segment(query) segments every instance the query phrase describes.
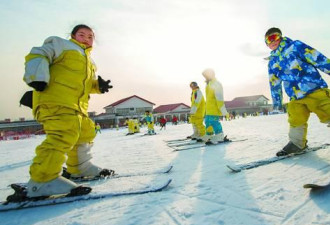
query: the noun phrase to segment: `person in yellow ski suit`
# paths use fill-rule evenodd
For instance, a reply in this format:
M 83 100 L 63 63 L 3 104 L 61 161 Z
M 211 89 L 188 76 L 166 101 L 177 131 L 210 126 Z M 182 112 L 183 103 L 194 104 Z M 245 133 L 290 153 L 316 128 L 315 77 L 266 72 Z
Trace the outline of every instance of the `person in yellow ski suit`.
M 95 127 L 95 133 L 101 133 L 101 127 L 99 123 L 97 123 Z
M 153 114 L 149 111 L 147 110 L 146 112 L 145 110 L 145 114 L 143 118 L 141 119 L 144 120 L 147 122 L 148 135 L 152 135 L 156 134 L 154 128 L 154 121 Z
M 90 56 L 94 39 L 94 34 L 91 28 L 82 24 L 74 27 L 72 31 L 70 40 L 63 39 L 59 37 L 53 36 L 46 39 L 41 47 L 34 47 L 26 57 L 24 80 L 30 87 L 34 88 L 32 106 L 34 116 L 37 121 L 42 124 L 47 137 L 36 149 L 36 154 L 30 167 L 30 173 L 31 177 L 27 186 L 27 196 L 31 197 L 46 196 L 69 193 L 78 186 L 75 183 L 60 175 L 62 171 L 62 165 L 66 162 L 68 174 L 73 177 L 81 177 L 108 176 L 112 174 L 113 170 L 103 169 L 91 163 L 91 149 L 95 135 L 95 124 L 88 116 L 87 110 L 88 106 L 89 95 L 95 93 L 99 94 L 107 92 L 113 87 L 109 84 L 111 80 L 105 81 L 99 76 L 95 77 L 96 67 Z
M 191 99 L 190 122 L 192 124 L 193 130 L 193 134 L 187 138 L 190 138 L 198 141 L 202 141 L 201 136 L 202 138 L 205 134 L 205 127 L 203 123 L 205 111 L 205 102 L 204 97 L 197 83 L 195 82 L 191 82 L 190 85 L 191 90 L 192 88 Z
M 216 79 L 214 69 L 207 69 L 202 72 L 202 74 L 206 80 L 207 85 L 206 88 L 206 110 L 204 119 L 207 133 L 211 132 L 213 128 L 214 135 L 207 135 L 201 139 L 205 140 L 209 140 L 212 144 L 216 144 L 225 140 L 225 139 L 221 123 L 220 122 L 220 116 L 226 116 L 228 113 L 225 106 L 224 101 L 223 88 L 221 83 Z
M 124 123 L 124 125 L 127 125 L 128 129 L 128 133 L 125 135 L 133 135 L 135 132 L 135 127 L 134 129 L 135 124 L 133 119 L 131 117 L 130 119 L 128 118 L 127 117 Z

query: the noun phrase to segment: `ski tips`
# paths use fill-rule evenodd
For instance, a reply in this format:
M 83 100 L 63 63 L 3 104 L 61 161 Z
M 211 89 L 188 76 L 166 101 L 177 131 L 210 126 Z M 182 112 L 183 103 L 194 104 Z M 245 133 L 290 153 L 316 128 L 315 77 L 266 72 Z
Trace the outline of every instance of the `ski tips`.
M 324 184 L 326 185 L 320 184 L 308 183 L 310 184 L 305 184 L 304 183 L 303 188 L 308 189 L 309 189 L 317 191 L 315 190 L 321 190 L 330 189 L 330 184 Z
M 237 173 L 241 171 L 241 169 L 237 168 L 233 167 L 235 166 L 226 165 L 231 171 L 232 172 Z

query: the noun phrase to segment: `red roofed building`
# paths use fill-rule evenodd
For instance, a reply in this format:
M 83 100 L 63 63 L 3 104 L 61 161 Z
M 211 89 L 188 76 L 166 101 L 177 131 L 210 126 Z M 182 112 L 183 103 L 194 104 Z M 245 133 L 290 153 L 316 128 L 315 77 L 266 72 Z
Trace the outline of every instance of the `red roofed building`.
M 268 113 L 272 107 L 268 103 L 269 99 L 267 98 L 263 95 L 255 95 L 253 96 L 237 97 L 235 98 L 231 101 L 225 101 L 225 105 L 227 109 L 228 112 L 231 113 L 236 112 L 236 114 L 244 114 L 242 113 L 252 114 L 258 112 Z
M 100 123 L 102 127 L 108 127 L 112 126 L 117 125 L 121 126 L 124 122 L 126 118 L 135 118 L 133 117 L 139 118 L 146 113 L 144 112 L 148 110 L 152 113 L 153 107 L 155 104 L 151 102 L 136 95 L 134 95 L 129 97 L 121 99 L 105 107 L 104 106 L 105 112 L 106 113 L 103 113 L 94 117 L 95 121 Z
M 106 110 L 106 114 L 114 114 L 123 116 L 142 115 L 144 114 L 146 110 L 152 111 L 155 104 L 147 100 L 135 95 L 128 97 L 117 101 L 103 108 Z
M 159 122 L 160 118 L 166 118 L 167 121 L 172 121 L 173 117 L 177 117 L 179 121 L 187 121 L 188 116 L 190 111 L 190 107 L 187 105 L 183 103 L 175 103 L 177 104 L 173 104 L 161 105 L 155 108 L 153 112 L 157 122 L 158 120 Z

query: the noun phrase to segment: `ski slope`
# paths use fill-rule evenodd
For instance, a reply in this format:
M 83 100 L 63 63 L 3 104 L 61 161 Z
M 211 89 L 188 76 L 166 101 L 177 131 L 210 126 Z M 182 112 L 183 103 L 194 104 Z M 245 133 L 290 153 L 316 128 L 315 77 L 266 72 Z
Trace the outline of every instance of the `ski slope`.
M 133 187 L 155 182 L 159 179 L 172 178 L 172 182 L 168 188 L 161 192 L 86 201 L 0 213 L 0 224 L 68 224 L 72 225 L 89 224 L 135 224 L 204 224 L 254 225 L 295 224 L 330 224 L 330 190 L 312 192 L 303 188 L 303 184 L 313 182 L 328 183 L 330 179 L 330 147 L 317 151 L 238 173 L 232 173 L 226 168 L 226 164 L 239 164 L 271 157 L 287 143 L 288 124 L 286 114 L 241 118 L 235 120 L 222 122 L 224 130 L 229 138 L 248 139 L 242 142 L 235 142 L 224 145 L 210 146 L 176 152 L 163 141 L 185 137 L 193 132 L 190 124 L 181 124 L 176 126 L 168 125 L 166 129 L 161 131 L 156 127 L 157 136 L 142 136 L 146 128 L 141 129 L 141 133 L 125 137 L 127 130 L 104 130 L 96 137 L 94 147 L 94 162 L 99 165 L 116 170 L 117 173 L 136 173 L 140 171 L 153 171 L 170 164 L 174 167 L 169 174 L 119 178 L 100 183 L 91 183 L 92 186 L 101 185 L 112 191 L 128 190 Z M 6 185 L 16 182 L 25 182 L 29 179 L 28 172 L 30 162 L 34 154 L 35 147 L 43 140 L 45 136 L 38 136 L 30 139 L 0 142 L 0 199 L 4 200 L 12 191 Z M 308 145 L 312 147 L 330 142 L 330 128 L 318 122 L 316 116 L 312 115 L 309 121 Z

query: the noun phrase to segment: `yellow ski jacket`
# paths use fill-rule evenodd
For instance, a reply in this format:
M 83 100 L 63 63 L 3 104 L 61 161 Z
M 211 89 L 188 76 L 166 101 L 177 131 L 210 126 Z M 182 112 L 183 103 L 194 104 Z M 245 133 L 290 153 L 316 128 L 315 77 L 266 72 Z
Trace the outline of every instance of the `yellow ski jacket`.
M 192 116 L 200 118 L 200 117 L 204 117 L 205 111 L 205 100 L 203 95 L 200 89 L 199 88 L 194 90 L 193 89 L 191 96 L 191 108 L 190 113 Z
M 223 88 L 220 82 L 218 82 L 215 78 L 209 81 L 208 82 L 206 88 L 206 115 L 221 116 L 225 116 L 227 113 L 224 102 L 223 89 Z
M 33 91 L 33 114 L 35 115 L 39 105 L 58 105 L 74 109 L 82 113 L 87 116 L 89 94 L 94 93 L 100 93 L 97 79 L 95 75 L 96 67 L 90 56 L 91 49 L 73 39 L 68 40 L 53 36 L 46 39 L 41 47 L 34 47 L 31 51 L 25 58 L 25 72 L 23 80 L 28 84 L 34 81 L 42 81 L 47 83 L 47 87 L 43 92 Z

